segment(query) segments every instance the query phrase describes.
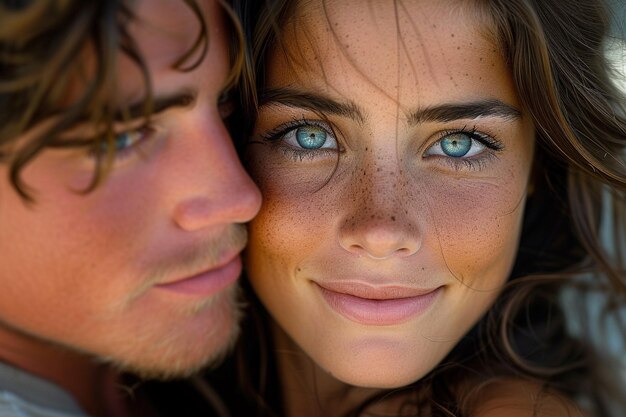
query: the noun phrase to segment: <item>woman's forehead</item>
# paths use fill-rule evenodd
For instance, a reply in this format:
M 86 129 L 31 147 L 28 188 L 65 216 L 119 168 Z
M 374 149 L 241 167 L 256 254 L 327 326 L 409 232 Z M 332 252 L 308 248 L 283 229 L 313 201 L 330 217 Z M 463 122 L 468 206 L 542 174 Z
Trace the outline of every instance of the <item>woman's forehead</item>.
M 301 2 L 303 10 L 295 9 L 293 18 L 286 24 L 283 40 L 285 51 L 277 50 L 269 64 L 269 80 L 272 85 L 296 84 L 312 90 L 329 88 L 340 93 L 360 91 L 363 85 L 369 85 L 391 98 L 405 97 L 408 106 L 415 106 L 417 97 L 428 102 L 444 94 L 451 100 L 462 100 L 469 95 L 495 95 L 514 106 L 517 101 L 509 70 L 483 19 L 479 18 L 478 10 L 468 6 L 466 2 L 451 1 L 433 2 L 428 1 L 365 3 L 354 0 L 343 1 L 317 0 Z M 496 85 L 506 97 L 500 97 L 495 90 Z
M 324 59 L 337 52 L 349 60 L 367 60 L 370 65 L 387 65 L 404 56 L 415 64 L 445 58 L 445 54 L 477 53 L 498 49 L 484 13 L 480 13 L 478 8 L 465 1 L 446 0 L 437 2 L 416 0 L 407 2 L 394 1 L 366 3 L 356 0 L 308 0 L 297 3 L 293 15 L 283 27 L 283 44 L 287 46 L 290 58 L 298 58 L 300 54 L 308 64 L 311 59 Z
M 400 33 L 408 29 L 414 32 L 422 32 L 434 27 L 441 27 L 445 29 L 454 30 L 455 22 L 469 18 L 476 23 L 480 22 L 484 24 L 489 21 L 489 15 L 483 3 L 471 0 L 398 0 L 376 1 L 346 0 L 301 0 L 295 2 L 290 10 L 290 16 L 287 16 L 287 24 L 292 23 L 298 24 L 308 20 L 312 24 L 319 25 L 335 32 L 342 32 L 342 26 L 359 27 L 370 31 L 372 23 L 382 36 Z

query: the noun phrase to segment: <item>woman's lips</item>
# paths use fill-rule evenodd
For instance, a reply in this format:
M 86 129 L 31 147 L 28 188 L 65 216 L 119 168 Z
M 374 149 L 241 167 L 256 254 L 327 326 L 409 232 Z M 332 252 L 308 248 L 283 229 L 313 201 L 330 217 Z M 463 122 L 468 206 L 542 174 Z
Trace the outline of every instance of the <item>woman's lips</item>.
M 201 273 L 174 281 L 156 285 L 156 288 L 187 295 L 211 296 L 219 292 L 235 282 L 241 274 L 242 268 L 241 258 L 238 254 L 224 264 L 209 269 Z
M 425 311 L 435 300 L 443 288 L 443 286 L 429 289 L 418 289 L 398 286 L 377 288 L 361 284 L 345 283 L 316 283 L 323 297 L 330 307 L 341 315 L 350 320 L 365 325 L 385 326 L 399 324 L 407 321 Z

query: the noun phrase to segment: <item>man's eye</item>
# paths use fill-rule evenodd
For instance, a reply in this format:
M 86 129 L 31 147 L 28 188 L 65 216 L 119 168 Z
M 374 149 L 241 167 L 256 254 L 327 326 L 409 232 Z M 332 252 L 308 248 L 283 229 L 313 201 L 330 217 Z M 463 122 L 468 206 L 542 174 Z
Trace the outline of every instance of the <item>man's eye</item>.
M 150 127 L 141 127 L 141 128 L 129 130 L 116 134 L 116 135 L 111 142 L 105 140 L 100 143 L 98 153 L 102 156 L 106 154 L 109 150 L 109 147 L 113 147 L 113 149 L 115 159 L 119 159 L 124 157 L 130 152 L 139 144 L 150 137 L 153 131 Z
M 139 130 L 135 130 L 123 132 L 119 134 L 115 137 L 115 150 L 119 151 L 133 146 L 140 142 L 145 136 L 145 129 L 141 129 Z

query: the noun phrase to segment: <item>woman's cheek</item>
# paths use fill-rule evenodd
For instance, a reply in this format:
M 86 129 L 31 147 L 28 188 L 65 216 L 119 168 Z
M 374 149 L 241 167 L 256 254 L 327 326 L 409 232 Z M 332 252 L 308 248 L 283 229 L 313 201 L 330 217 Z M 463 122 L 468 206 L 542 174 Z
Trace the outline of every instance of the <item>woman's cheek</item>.
M 312 248 L 321 236 L 328 232 L 335 220 L 335 202 L 342 200 L 334 194 L 334 181 L 325 183 L 332 169 L 325 167 L 312 167 L 307 163 L 285 162 L 283 158 L 278 158 L 275 152 L 258 152 L 249 163 L 249 172 L 261 191 L 263 198 L 263 202 L 260 212 L 250 225 L 251 236 L 249 241 L 255 241 L 265 252 L 281 254 L 283 258 L 290 254 L 300 254 L 305 258 L 311 255 Z
M 432 220 L 431 235 L 426 237 L 433 249 L 438 247 L 445 262 L 451 273 L 458 279 L 468 284 L 482 280 L 476 284 L 476 289 L 493 289 L 494 280 L 497 276 L 499 281 L 503 281 L 510 271 L 517 249 L 526 194 L 526 182 L 516 177 L 502 177 L 498 180 L 482 181 L 455 180 L 444 183 L 431 181 L 425 181 L 424 190 Z

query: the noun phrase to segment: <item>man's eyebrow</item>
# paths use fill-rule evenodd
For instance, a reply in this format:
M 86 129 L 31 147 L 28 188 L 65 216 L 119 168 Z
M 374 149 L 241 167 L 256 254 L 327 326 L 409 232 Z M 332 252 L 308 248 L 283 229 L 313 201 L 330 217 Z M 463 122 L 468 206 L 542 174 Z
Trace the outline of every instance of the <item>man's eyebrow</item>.
M 351 102 L 340 102 L 318 93 L 304 92 L 288 87 L 281 87 L 277 88 L 268 88 L 261 92 L 259 99 L 259 105 L 264 106 L 278 104 L 294 108 L 306 109 L 314 112 L 345 117 L 353 119 L 360 123 L 364 122 L 365 118 L 363 114 L 355 104 Z
M 147 103 L 145 100 L 132 104 L 126 108 L 122 107 L 116 111 L 114 118 L 118 121 L 129 121 L 145 117 L 147 110 L 149 115 L 154 115 L 173 108 L 182 108 L 191 106 L 196 102 L 197 94 L 189 91 L 158 97 L 154 97 L 151 103 Z
M 409 126 L 416 125 L 420 123 L 428 121 L 443 122 L 448 122 L 461 119 L 474 119 L 483 116 L 501 117 L 507 119 L 519 119 L 522 115 L 521 111 L 513 106 L 496 99 L 486 99 L 464 103 L 449 103 L 417 109 L 409 112 L 407 119 Z

